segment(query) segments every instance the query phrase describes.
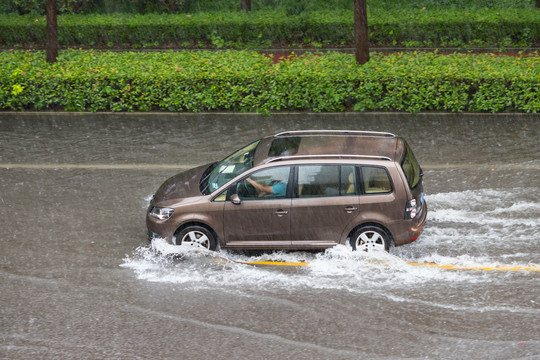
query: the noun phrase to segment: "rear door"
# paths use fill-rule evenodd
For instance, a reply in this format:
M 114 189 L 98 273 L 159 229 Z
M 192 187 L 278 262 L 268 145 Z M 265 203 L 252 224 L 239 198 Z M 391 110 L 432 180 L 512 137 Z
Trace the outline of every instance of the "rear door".
M 295 196 L 292 201 L 291 218 L 291 228 L 292 246 L 297 247 L 327 247 L 339 243 L 343 231 L 352 220 L 357 216 L 359 209 L 359 199 L 357 189 L 356 174 L 354 165 L 298 165 L 297 170 L 297 186 L 295 190 Z
M 403 193 L 403 188 L 401 184 L 394 184 L 390 172 L 397 173 L 393 168 L 389 168 L 379 166 L 364 165 L 360 167 L 360 181 L 362 194 L 360 198 L 360 209 L 363 220 L 368 222 L 372 221 L 383 224 L 387 226 L 393 221 L 403 219 L 403 215 L 405 200 Z

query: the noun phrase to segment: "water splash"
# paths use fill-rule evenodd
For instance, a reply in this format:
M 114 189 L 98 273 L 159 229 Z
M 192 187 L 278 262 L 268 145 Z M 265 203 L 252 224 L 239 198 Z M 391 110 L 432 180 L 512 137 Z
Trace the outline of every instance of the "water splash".
M 154 240 L 150 246 L 143 245 L 124 258 L 122 267 L 130 269 L 142 280 L 180 285 L 191 290 L 213 289 L 250 295 L 266 292 L 315 292 L 321 290 L 344 291 L 362 296 L 380 297 L 400 303 L 413 303 L 417 306 L 473 311 L 500 311 L 523 312 L 527 308 L 520 305 L 523 301 L 534 302 L 535 296 L 524 288 L 520 300 L 505 295 L 516 279 L 530 283 L 531 288 L 538 287 L 539 273 L 516 272 L 452 271 L 436 268 L 412 266 L 407 262 L 432 263 L 472 267 L 493 267 L 509 265 L 539 266 L 540 260 L 536 245 L 540 220 L 540 206 L 533 199 L 538 190 L 534 188 L 500 191 L 496 189 L 443 193 L 428 196 L 429 212 L 428 224 L 420 239 L 412 244 L 391 249 L 390 254 L 384 252 L 371 254 L 352 251 L 350 246 L 339 245 L 322 252 L 272 252 L 253 255 L 223 250 L 216 252 L 196 248 L 171 245 L 161 239 Z M 267 261 L 308 262 L 305 267 L 282 267 L 241 264 L 245 261 Z M 489 301 L 490 294 L 485 301 L 469 294 L 480 292 L 483 286 L 507 301 L 494 306 Z M 457 306 L 455 296 L 456 292 L 461 294 Z

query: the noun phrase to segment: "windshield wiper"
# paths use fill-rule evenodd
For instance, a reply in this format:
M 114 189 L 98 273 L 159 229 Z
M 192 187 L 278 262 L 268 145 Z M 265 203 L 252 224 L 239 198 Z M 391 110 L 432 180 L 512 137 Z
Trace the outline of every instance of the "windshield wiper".
M 200 192 L 204 194 L 208 188 L 209 184 L 209 182 L 207 182 L 205 186 L 201 188 L 201 187 L 204 183 L 209 177 L 212 171 L 217 165 L 220 162 L 214 162 L 206 169 L 200 181 Z

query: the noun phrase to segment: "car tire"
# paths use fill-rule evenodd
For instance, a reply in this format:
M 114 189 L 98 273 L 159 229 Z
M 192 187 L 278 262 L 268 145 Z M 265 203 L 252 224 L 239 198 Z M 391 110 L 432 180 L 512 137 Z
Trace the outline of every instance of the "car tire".
M 369 252 L 382 251 L 388 252 L 390 248 L 391 239 L 388 233 L 383 229 L 377 226 L 367 225 L 368 226 L 363 226 L 356 230 L 351 237 L 350 242 L 353 250 Z
M 182 229 L 175 236 L 175 245 L 190 245 L 196 247 L 202 247 L 211 250 L 216 250 L 217 243 L 214 235 L 207 228 L 200 226 L 193 225 Z

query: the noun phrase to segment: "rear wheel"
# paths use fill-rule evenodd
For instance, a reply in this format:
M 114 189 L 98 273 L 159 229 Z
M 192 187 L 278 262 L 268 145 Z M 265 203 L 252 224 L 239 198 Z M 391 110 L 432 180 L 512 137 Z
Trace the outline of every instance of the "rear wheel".
M 215 250 L 217 245 L 216 240 L 213 234 L 207 229 L 201 226 L 193 225 L 194 226 L 189 226 L 183 229 L 176 234 L 176 239 L 175 241 L 176 245 L 189 245 L 197 247 L 202 247 L 211 250 Z
M 390 237 L 385 230 L 377 226 L 368 225 L 370 226 L 364 226 L 355 231 L 351 239 L 351 245 L 354 250 L 369 252 L 382 251 L 389 251 L 390 247 Z

